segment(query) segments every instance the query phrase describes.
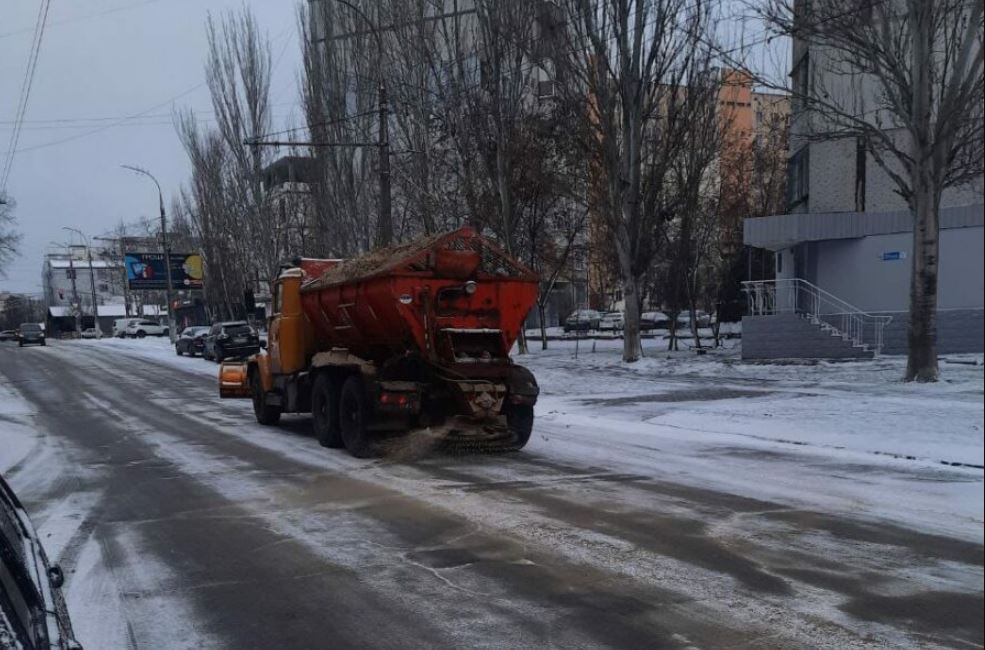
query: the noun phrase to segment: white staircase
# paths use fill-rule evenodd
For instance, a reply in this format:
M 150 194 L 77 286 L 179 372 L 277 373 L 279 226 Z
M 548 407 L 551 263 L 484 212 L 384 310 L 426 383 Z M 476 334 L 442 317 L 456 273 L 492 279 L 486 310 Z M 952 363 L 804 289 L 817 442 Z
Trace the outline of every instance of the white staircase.
M 892 320 L 891 316 L 869 314 L 809 282 L 799 278 L 743 282 L 743 289 L 747 298 L 749 315 L 753 317 L 772 316 L 794 316 L 810 324 L 820 333 L 840 340 L 859 354 L 841 354 L 841 346 L 821 345 L 817 355 L 804 354 L 796 356 L 834 356 L 838 357 L 855 356 L 862 358 L 876 356 L 881 352 L 884 327 Z M 800 330 L 806 338 L 814 338 L 809 330 Z

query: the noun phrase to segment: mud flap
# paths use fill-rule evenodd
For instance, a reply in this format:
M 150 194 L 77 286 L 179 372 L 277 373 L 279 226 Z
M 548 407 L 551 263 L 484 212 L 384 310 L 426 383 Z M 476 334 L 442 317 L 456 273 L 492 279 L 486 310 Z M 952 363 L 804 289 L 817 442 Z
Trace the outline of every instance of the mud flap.
M 221 398 L 251 398 L 251 393 L 248 378 L 248 365 L 244 362 L 224 362 L 220 365 L 219 374 L 219 392 Z

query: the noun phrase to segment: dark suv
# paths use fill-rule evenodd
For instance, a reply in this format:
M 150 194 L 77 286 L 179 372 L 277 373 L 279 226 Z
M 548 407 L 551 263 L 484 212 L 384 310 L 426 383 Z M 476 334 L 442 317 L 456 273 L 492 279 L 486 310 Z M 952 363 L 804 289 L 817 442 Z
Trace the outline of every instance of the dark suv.
M 204 358 L 220 362 L 227 358 L 234 357 L 246 357 L 260 352 L 260 342 L 259 337 L 255 330 L 244 320 L 214 323 L 206 337 L 202 354 Z
M 18 342 L 21 347 L 30 344 L 37 344 L 42 346 L 46 346 L 45 332 L 38 323 L 24 323 L 19 326 Z

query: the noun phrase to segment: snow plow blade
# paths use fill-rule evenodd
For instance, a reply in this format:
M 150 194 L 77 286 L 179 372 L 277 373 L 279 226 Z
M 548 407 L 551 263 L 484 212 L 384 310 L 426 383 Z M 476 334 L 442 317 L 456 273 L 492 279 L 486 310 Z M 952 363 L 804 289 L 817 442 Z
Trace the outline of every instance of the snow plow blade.
M 225 362 L 221 364 L 219 372 L 219 386 L 221 398 L 248 398 L 251 396 L 248 380 L 247 364 L 244 362 Z

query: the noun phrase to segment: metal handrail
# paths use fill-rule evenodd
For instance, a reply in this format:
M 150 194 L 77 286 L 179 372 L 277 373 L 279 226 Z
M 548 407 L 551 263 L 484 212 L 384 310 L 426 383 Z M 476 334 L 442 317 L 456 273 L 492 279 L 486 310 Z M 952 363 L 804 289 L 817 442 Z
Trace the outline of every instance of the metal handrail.
M 742 283 L 747 299 L 750 315 L 774 315 L 784 313 L 793 313 L 805 316 L 814 323 L 828 328 L 846 340 L 851 340 L 854 346 L 869 346 L 877 356 L 883 347 L 883 329 L 892 320 L 892 316 L 868 314 L 831 293 L 801 278 L 775 279 L 774 280 L 748 281 Z M 871 336 L 866 332 L 872 330 Z

